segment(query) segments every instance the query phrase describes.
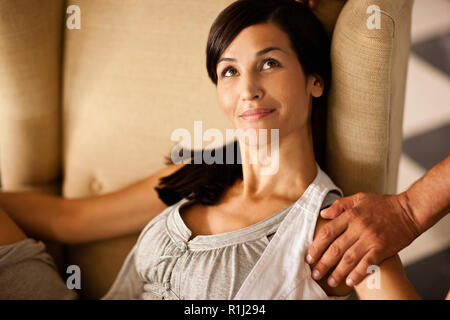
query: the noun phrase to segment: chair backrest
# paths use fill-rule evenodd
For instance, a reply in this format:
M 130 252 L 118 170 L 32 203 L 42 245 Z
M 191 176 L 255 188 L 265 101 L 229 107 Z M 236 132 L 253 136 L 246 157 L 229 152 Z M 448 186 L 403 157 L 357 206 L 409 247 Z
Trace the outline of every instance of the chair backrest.
M 224 132 L 229 125 L 218 104 L 214 86 L 207 76 L 205 58 L 206 39 L 213 20 L 232 0 L 201 1 L 151 0 L 83 0 L 63 2 L 59 0 L 0 0 L 1 13 L 0 26 L 0 159 L 3 188 L 7 190 L 27 190 L 60 194 L 69 198 L 93 196 L 117 190 L 149 175 L 164 166 L 164 158 L 175 143 L 171 141 L 171 133 L 178 128 L 185 128 L 193 134 L 194 120 L 202 120 L 203 132 L 209 128 L 216 128 Z M 409 34 L 412 0 L 330 0 L 322 1 L 315 12 L 333 36 L 332 51 L 333 82 L 329 105 L 327 144 L 327 172 L 347 194 L 358 191 L 395 192 L 401 135 L 404 89 L 409 48 Z M 79 265 L 82 271 L 83 297 L 99 298 L 106 292 L 117 274 L 125 257 L 137 238 L 136 234 L 111 240 L 67 247 L 67 260 L 61 263 Z M 72 4 L 80 7 L 81 29 L 68 29 L 66 9 Z M 369 29 L 367 8 L 374 4 L 380 7 L 381 29 Z
M 331 54 L 333 78 L 328 111 L 327 142 L 327 171 L 336 184 L 341 187 L 346 195 L 360 191 L 378 193 L 396 193 L 398 169 L 402 140 L 402 126 L 407 68 L 410 48 L 410 40 L 412 0 L 388 1 L 358 0 L 348 1 L 340 14 L 333 34 Z M 375 13 L 374 4 L 380 9 Z M 376 21 L 377 12 L 380 20 Z

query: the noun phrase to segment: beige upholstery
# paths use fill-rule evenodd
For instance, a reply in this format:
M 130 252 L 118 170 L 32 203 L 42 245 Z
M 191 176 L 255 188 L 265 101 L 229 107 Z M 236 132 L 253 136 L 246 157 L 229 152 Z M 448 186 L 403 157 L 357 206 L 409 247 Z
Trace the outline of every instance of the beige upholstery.
M 403 109 L 407 67 L 409 51 L 412 1 L 385 1 L 359 0 L 349 1 L 341 12 L 334 31 L 331 54 L 332 64 L 332 88 L 330 93 L 327 136 L 327 168 L 331 178 L 341 187 L 347 195 L 360 191 L 383 193 L 396 193 L 398 166 L 401 150 Z M 381 9 L 380 29 L 369 30 L 366 26 L 367 14 L 365 8 L 377 3 Z
M 214 85 L 208 79 L 205 64 L 205 49 L 209 28 L 217 15 L 232 0 L 84 0 L 64 2 L 60 0 L 0 0 L 0 137 L 0 160 L 3 190 L 50 192 L 73 198 L 100 195 L 122 188 L 163 167 L 164 159 L 174 144 L 170 139 L 172 131 L 177 128 L 185 128 L 192 132 L 194 120 L 203 120 L 203 129 L 216 128 L 224 131 L 229 125 L 218 104 Z M 331 34 L 334 28 L 332 47 L 333 80 L 329 108 L 327 172 L 347 194 L 358 191 L 391 192 L 395 191 L 400 150 L 404 91 L 410 40 L 409 36 L 412 0 L 322 0 L 316 12 Z M 82 271 L 82 293 L 84 298 L 99 298 L 107 291 L 138 234 L 89 244 L 66 246 L 66 260 L 54 253 L 62 270 L 69 264 L 78 264 Z M 66 9 L 72 3 L 81 8 L 81 30 L 70 30 L 65 27 Z M 380 30 L 367 30 L 367 6 L 377 4 L 382 10 Z

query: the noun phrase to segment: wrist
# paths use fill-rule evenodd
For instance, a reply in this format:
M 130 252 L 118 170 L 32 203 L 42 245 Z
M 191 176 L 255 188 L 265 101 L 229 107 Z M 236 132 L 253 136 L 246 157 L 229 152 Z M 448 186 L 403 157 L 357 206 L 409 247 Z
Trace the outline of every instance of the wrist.
M 424 223 L 420 219 L 417 213 L 417 209 L 411 201 L 410 195 L 407 190 L 394 196 L 400 206 L 403 213 L 411 228 L 415 238 L 416 238 L 426 230 Z

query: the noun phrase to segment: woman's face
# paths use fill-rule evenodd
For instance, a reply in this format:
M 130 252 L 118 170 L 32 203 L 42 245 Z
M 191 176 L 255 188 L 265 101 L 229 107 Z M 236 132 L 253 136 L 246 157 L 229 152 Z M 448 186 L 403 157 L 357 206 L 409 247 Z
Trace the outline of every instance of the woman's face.
M 306 78 L 295 52 L 291 47 L 289 37 L 274 23 L 265 23 L 250 26 L 242 30 L 225 50 L 218 61 L 217 68 L 218 81 L 217 86 L 218 100 L 229 119 L 234 129 L 267 129 L 268 141 L 270 141 L 270 129 L 279 129 L 279 138 L 294 132 L 301 132 L 309 127 L 309 119 L 312 97 L 319 97 L 323 91 L 323 84 L 319 77 L 310 76 Z M 255 116 L 243 116 L 242 112 L 261 108 L 268 112 Z

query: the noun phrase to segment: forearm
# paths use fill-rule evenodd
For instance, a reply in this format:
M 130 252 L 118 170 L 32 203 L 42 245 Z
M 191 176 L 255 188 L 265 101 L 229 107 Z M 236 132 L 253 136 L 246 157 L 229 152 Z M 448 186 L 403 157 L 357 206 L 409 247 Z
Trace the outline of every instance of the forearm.
M 158 195 L 154 188 L 161 177 L 171 174 L 183 165 L 170 165 L 160 170 L 152 175 L 125 188 L 99 196 L 73 199 L 69 199 L 45 194 L 0 192 L 0 207 L 31 237 L 36 237 L 66 243 L 81 243 L 102 240 L 132 234 L 142 230 L 150 220 L 165 209 L 167 205 L 159 199 Z
M 425 231 L 447 214 L 450 210 L 450 156 L 447 156 L 445 159 L 436 165 L 419 180 L 412 185 L 408 190 L 399 195 L 403 206 L 416 223 L 421 233 Z
M 64 226 L 61 225 L 61 214 L 67 214 L 68 207 L 65 203 L 68 201 L 63 198 L 51 195 L 34 193 L 4 192 L 0 192 L 0 207 L 28 236 L 48 240 L 57 241 L 61 241 L 61 236 L 64 232 Z

